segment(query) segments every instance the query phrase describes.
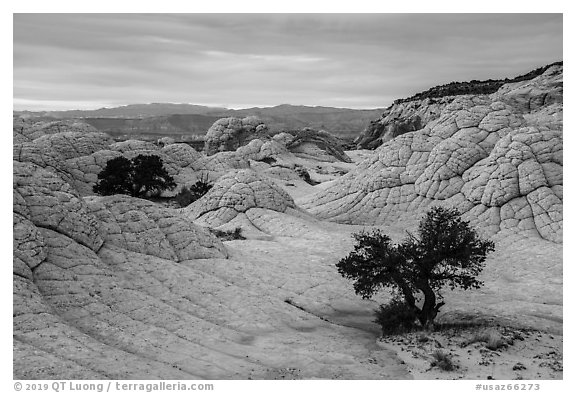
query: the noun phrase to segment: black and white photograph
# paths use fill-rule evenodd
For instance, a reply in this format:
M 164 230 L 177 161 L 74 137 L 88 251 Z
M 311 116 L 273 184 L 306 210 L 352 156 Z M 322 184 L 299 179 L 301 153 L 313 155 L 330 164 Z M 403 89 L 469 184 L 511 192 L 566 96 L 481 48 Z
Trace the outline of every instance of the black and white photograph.
M 34 380 L 71 381 L 64 390 L 102 391 L 84 381 L 156 380 L 158 390 L 191 390 L 183 385 L 194 379 L 195 390 L 218 390 L 218 380 L 279 380 L 468 380 L 485 384 L 506 381 L 521 390 L 535 390 L 538 383 L 563 380 L 563 13 L 406 13 L 362 12 L 321 12 L 169 13 L 13 12 L 13 202 L 12 378 L 24 391 Z

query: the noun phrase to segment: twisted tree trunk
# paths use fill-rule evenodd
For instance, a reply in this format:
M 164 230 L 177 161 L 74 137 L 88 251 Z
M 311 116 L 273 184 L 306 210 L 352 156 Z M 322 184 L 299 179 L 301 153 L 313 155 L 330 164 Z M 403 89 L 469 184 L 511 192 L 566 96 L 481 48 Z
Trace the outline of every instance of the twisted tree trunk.
M 424 303 L 421 309 L 418 314 L 418 318 L 422 326 L 427 329 L 432 328 L 434 320 L 435 319 L 440 308 L 445 304 L 444 302 L 436 303 L 436 295 L 430 286 L 428 282 L 422 282 L 418 284 L 418 289 L 420 289 L 424 295 Z

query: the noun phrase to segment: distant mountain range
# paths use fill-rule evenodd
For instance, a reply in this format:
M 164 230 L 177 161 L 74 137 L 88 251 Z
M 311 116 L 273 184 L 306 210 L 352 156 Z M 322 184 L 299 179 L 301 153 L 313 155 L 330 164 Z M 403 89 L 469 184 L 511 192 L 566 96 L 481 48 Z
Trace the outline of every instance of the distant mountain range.
M 82 119 L 99 130 L 115 136 L 128 135 L 171 136 L 176 137 L 197 135 L 204 135 L 210 126 L 217 120 L 224 117 L 236 117 L 257 116 L 264 121 L 272 132 L 300 129 L 307 127 L 326 130 L 342 138 L 353 138 L 363 131 L 372 119 L 381 115 L 385 109 L 361 110 L 314 106 L 281 105 L 272 107 L 241 109 L 237 110 L 224 108 L 187 104 L 153 103 L 149 104 L 136 104 L 112 108 L 104 108 L 93 110 L 45 111 L 38 112 L 24 111 L 14 111 L 14 115 L 19 116 L 37 118 L 44 120 L 57 119 Z

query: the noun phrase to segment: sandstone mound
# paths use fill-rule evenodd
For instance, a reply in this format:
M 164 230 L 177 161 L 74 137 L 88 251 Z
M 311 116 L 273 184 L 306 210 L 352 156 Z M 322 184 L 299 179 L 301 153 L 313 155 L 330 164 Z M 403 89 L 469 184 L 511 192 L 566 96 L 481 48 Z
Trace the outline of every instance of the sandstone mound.
M 267 135 L 268 127 L 260 120 L 252 115 L 243 119 L 235 118 L 234 117 L 219 119 L 211 126 L 206 135 L 204 151 L 208 155 L 212 155 L 218 152 L 229 151 L 233 151 L 247 143 L 253 139 L 263 137 Z
M 169 144 L 163 147 L 160 152 L 168 156 L 179 166 L 183 168 L 185 167 L 192 166 L 199 160 L 203 158 L 204 156 L 192 147 L 186 144 L 182 143 L 176 143 L 174 144 Z
M 14 161 L 13 268 L 13 346 L 15 379 L 226 379 L 270 379 L 293 375 L 298 378 L 405 378 L 407 374 L 400 363 L 388 353 L 369 348 L 375 337 L 370 333 L 328 322 L 294 304 L 303 304 L 315 311 L 330 309 L 325 303 L 330 299 L 357 301 L 351 292 L 344 296 L 337 285 L 318 285 L 318 276 L 328 283 L 338 279 L 330 261 L 320 263 L 334 237 L 326 234 L 314 243 L 317 255 L 278 244 L 271 251 L 292 256 L 290 263 L 269 258 L 268 250 L 257 243 L 247 259 L 242 249 L 233 250 L 237 260 L 225 259 L 229 250 L 206 230 L 195 226 L 177 210 L 163 208 L 150 202 L 124 196 L 81 198 L 76 190 L 54 172 L 29 162 Z M 294 227 L 281 216 L 271 220 L 267 212 L 280 214 L 294 204 L 280 189 L 251 173 L 239 173 L 237 182 L 229 183 L 219 202 L 258 216 L 262 225 L 285 224 L 283 231 Z M 245 194 L 255 207 L 251 208 L 241 199 L 229 199 L 233 193 Z M 366 363 L 365 358 L 378 356 L 379 362 Z
M 351 159 L 346 155 L 337 139 L 329 133 L 323 130 L 317 131 L 310 128 L 305 128 L 299 131 L 294 131 L 286 132 L 275 135 L 273 139 L 284 144 L 289 151 L 300 157 L 309 158 L 320 161 L 330 161 L 328 162 L 340 161 L 350 163 Z
M 19 134 L 18 139 L 22 140 L 24 139 L 31 141 L 45 135 L 55 134 L 72 131 L 85 133 L 98 132 L 98 130 L 88 124 L 74 120 L 61 120 L 49 122 L 35 122 L 31 120 L 15 119 L 13 127 L 13 134 Z
M 101 230 L 102 236 L 105 240 L 124 249 L 175 261 L 205 258 L 225 257 L 226 253 L 221 243 L 210 233 L 186 220 L 173 210 L 160 207 L 153 203 L 146 200 L 120 195 L 89 199 L 88 208 L 101 223 Z
M 113 142 L 111 138 L 106 134 L 98 132 L 87 133 L 76 131 L 70 131 L 66 132 L 61 132 L 42 136 L 34 140 L 34 144 L 43 151 L 56 153 L 64 160 L 75 158 L 91 154 L 101 150 L 108 149 Z
M 443 97 L 434 99 L 428 98 L 423 100 L 411 101 L 395 104 L 384 113 L 380 119 L 371 122 L 359 137 L 354 141 L 360 149 L 374 149 L 381 145 L 398 136 L 403 134 L 421 129 L 429 122 L 438 118 L 443 108 L 453 101 L 453 97 Z
M 384 223 L 393 219 L 413 217 L 433 203 L 454 206 L 467 213 L 466 217 L 490 234 L 502 231 L 530 233 L 555 242 L 562 242 L 562 132 L 546 128 L 526 127 L 526 120 L 512 108 L 500 102 L 494 102 L 488 97 L 461 96 L 457 98 L 443 110 L 439 119 L 428 124 L 424 129 L 399 136 L 383 145 L 356 169 L 326 189 L 303 201 L 302 206 L 321 218 L 350 223 Z
M 523 113 L 528 113 L 553 104 L 563 103 L 563 65 L 554 65 L 546 69 L 543 74 L 530 80 L 504 84 L 498 91 L 492 94 L 492 98 L 505 103 L 517 109 Z
M 109 149 L 123 153 L 137 151 L 154 151 L 158 150 L 158 146 L 150 142 L 139 140 L 127 140 L 125 141 L 117 142 L 111 145 Z
M 437 119 L 444 108 L 448 105 L 460 94 L 467 94 L 471 96 L 482 96 L 481 90 L 486 89 L 492 100 L 502 102 L 513 108 L 515 113 L 521 113 L 528 119 L 532 119 L 541 125 L 554 123 L 561 128 L 561 109 L 563 89 L 563 63 L 555 63 L 511 80 L 504 80 L 498 81 L 490 80 L 482 82 L 474 81 L 467 83 L 454 83 L 437 87 L 408 99 L 398 100 L 383 113 L 381 118 L 371 122 L 361 135 L 354 141 L 360 149 L 374 149 L 399 135 L 421 129 L 430 122 Z M 535 113 L 541 110 L 549 117 L 543 122 L 540 115 Z M 551 111 L 548 107 L 558 105 Z M 479 92 L 473 93 L 477 87 Z
M 175 139 L 170 137 L 164 137 L 157 140 L 157 144 L 162 147 L 163 147 L 174 144 L 175 143 Z
M 47 228 L 70 237 L 75 241 L 97 251 L 103 242 L 99 233 L 98 222 L 94 216 L 88 212 L 86 205 L 74 189 L 57 175 L 34 164 L 14 161 L 13 166 L 14 212 L 39 227 Z
M 266 209 L 280 212 L 284 212 L 289 208 L 296 208 L 293 200 L 285 191 L 252 170 L 240 170 L 228 174 L 221 177 L 206 195 L 185 209 L 186 216 L 208 226 L 218 227 L 232 220 L 240 214 L 254 208 Z

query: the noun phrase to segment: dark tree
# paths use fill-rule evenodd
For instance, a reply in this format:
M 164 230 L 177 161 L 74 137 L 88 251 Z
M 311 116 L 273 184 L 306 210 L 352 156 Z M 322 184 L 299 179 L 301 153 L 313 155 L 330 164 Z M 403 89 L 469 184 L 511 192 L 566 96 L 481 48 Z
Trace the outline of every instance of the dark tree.
M 173 178 L 168 173 L 163 166 L 163 163 L 160 157 L 153 155 L 139 155 L 131 160 L 124 157 L 118 157 L 108 161 L 106 166 L 102 172 L 98 175 L 99 182 L 93 187 L 93 191 L 101 195 L 126 194 L 135 197 L 142 197 L 148 195 L 156 195 L 167 189 L 173 189 L 176 185 Z
M 346 278 L 354 280 L 355 292 L 365 298 L 369 298 L 381 288 L 390 288 L 397 297 L 403 297 L 405 302 L 415 313 L 422 326 L 427 327 L 432 324 L 440 308 L 444 305 L 440 292 L 443 287 L 469 289 L 482 287 L 483 283 L 476 278 L 483 268 L 487 254 L 495 249 L 492 241 L 480 239 L 475 230 L 470 227 L 468 222 L 462 220 L 460 212 L 456 209 L 446 209 L 434 206 L 421 221 L 416 236 L 409 234 L 401 244 L 393 245 L 389 237 L 377 230 L 371 233 L 362 233 L 354 234 L 356 243 L 353 251 L 336 265 L 340 274 Z M 416 302 L 419 295 L 423 296 L 423 304 L 419 307 Z
M 132 178 L 133 174 L 133 169 L 131 161 L 121 155 L 120 157 L 112 159 L 107 162 L 106 166 L 98 175 L 99 182 L 93 187 L 93 191 L 98 194 L 103 195 L 126 194 L 131 195 L 133 188 L 133 182 Z
M 133 196 L 139 197 L 146 195 L 159 195 L 163 190 L 176 188 L 176 183 L 163 166 L 163 163 L 160 157 L 155 155 L 139 155 L 132 160 L 133 170 Z

